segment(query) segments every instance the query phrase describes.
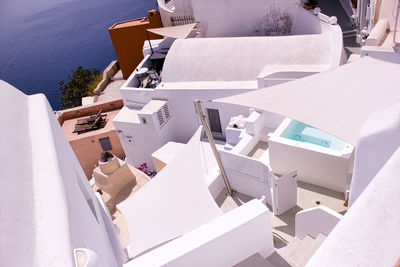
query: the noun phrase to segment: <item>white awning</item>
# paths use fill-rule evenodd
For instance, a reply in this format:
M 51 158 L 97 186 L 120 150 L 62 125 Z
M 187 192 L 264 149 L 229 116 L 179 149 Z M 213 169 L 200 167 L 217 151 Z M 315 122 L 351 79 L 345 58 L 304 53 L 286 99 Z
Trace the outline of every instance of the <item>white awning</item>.
M 283 84 L 215 100 L 214 101 L 248 106 L 273 112 L 311 125 L 334 135 L 352 144 L 356 144 L 360 129 L 371 113 L 377 110 L 387 107 L 400 101 L 400 64 L 384 61 L 369 57 L 364 57 L 359 60 L 339 67 L 335 69 Z
M 129 250 L 130 256 L 136 256 L 143 252 L 180 236 L 219 216 L 223 214 L 215 202 L 208 189 L 202 170 L 200 155 L 200 140 L 202 128 L 201 126 L 179 155 L 159 172 L 156 177 L 151 180 L 143 187 L 129 198 L 122 202 L 118 206 L 125 218 L 130 232 L 130 245 Z
M 198 23 L 190 23 L 192 24 L 188 24 L 182 25 L 169 27 L 157 28 L 147 29 L 147 31 L 166 37 L 169 37 L 179 39 L 179 38 L 183 39 L 187 38 L 197 24 Z

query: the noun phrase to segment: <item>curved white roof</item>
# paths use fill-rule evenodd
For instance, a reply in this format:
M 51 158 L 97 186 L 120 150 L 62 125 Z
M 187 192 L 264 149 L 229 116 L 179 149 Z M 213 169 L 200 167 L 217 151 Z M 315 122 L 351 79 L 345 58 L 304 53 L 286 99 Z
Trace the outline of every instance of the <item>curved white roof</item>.
M 259 74 L 269 67 L 271 73 L 275 69 L 283 68 L 287 71 L 293 70 L 304 71 L 323 71 L 339 64 L 342 46 L 340 44 L 334 47 L 331 34 L 316 34 L 314 35 L 302 35 L 290 36 L 223 38 L 201 38 L 179 39 L 174 42 L 167 55 L 163 68 L 162 78 L 164 83 L 179 82 L 214 81 L 241 81 L 256 80 Z M 339 55 L 338 59 L 335 55 Z

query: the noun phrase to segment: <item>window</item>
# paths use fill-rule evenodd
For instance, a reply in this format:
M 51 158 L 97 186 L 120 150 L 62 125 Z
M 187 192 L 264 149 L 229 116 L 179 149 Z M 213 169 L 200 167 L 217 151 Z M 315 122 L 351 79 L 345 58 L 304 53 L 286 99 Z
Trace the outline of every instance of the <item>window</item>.
M 103 151 L 107 151 L 112 150 L 112 148 L 108 137 L 104 138 L 99 139 L 100 144 L 103 150 Z
M 220 120 L 219 111 L 216 109 L 207 109 L 208 116 L 210 127 L 211 132 L 215 133 L 219 133 L 222 134 L 222 129 Z

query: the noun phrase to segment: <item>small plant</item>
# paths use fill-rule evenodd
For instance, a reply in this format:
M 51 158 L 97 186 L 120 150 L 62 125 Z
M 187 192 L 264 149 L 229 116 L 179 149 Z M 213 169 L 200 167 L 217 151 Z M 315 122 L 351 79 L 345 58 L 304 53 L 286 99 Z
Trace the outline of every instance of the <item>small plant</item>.
M 91 83 L 90 82 L 88 86 L 88 90 L 87 92 L 88 96 L 94 96 L 94 91 L 99 83 L 101 82 L 103 78 L 103 74 L 101 72 L 100 75 L 95 78 Z
M 149 169 L 147 165 L 147 163 L 144 163 L 140 165 L 138 169 L 143 172 L 150 177 L 154 177 L 152 176 L 155 175 L 155 171 L 154 173 L 153 170 Z

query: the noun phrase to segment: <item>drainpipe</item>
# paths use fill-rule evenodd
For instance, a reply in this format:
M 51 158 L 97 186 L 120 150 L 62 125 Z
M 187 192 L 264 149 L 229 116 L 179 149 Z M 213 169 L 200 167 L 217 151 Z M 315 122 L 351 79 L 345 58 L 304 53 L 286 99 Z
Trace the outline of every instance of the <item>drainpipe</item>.
M 151 50 L 151 54 L 155 54 L 154 53 L 151 43 L 147 29 L 146 28 L 146 33 L 149 45 Z
M 210 145 L 218 164 L 226 187 L 228 192 L 227 193 L 228 196 L 232 196 L 233 193 L 230 184 L 223 166 L 218 153 L 217 150 L 212 134 L 205 119 L 205 117 L 202 111 L 201 105 L 199 100 L 197 98 L 194 102 L 194 104 L 196 112 L 199 116 L 204 129 L 208 139 Z

